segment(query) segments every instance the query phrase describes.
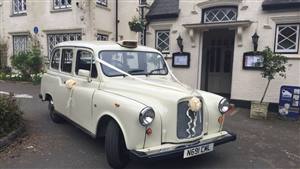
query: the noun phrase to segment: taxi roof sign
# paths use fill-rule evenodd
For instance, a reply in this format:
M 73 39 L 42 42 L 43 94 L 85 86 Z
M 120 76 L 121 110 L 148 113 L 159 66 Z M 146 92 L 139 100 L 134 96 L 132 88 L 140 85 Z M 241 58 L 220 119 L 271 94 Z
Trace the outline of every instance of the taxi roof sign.
M 136 48 L 138 44 L 138 42 L 134 40 L 125 40 L 123 41 L 119 41 L 118 44 L 123 47 L 130 48 Z

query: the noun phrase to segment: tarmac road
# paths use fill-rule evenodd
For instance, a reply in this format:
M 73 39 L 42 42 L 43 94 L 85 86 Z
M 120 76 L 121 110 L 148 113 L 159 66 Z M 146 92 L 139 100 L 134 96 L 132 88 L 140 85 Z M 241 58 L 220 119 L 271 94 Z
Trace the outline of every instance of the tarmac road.
M 4 151 L 0 153 L 0 169 L 9 168 L 96 168 L 103 169 L 110 168 L 106 161 L 103 139 L 97 140 L 93 139 L 79 129 L 69 124 L 54 124 L 49 117 L 47 107 L 47 103 L 42 103 L 38 98 L 39 86 L 34 86 L 29 84 L 0 82 L 0 91 L 12 91 L 19 94 L 29 94 L 35 97 L 32 99 L 25 99 L 21 101 L 22 108 L 27 129 L 27 135 L 20 139 Z M 151 161 L 131 161 L 127 168 L 137 169 L 158 168 L 178 168 L 182 169 L 193 168 L 197 169 L 206 168 L 290 168 L 300 169 L 300 121 L 283 121 L 276 118 L 272 118 L 267 120 L 255 120 L 249 119 L 249 110 L 245 109 L 239 109 L 235 115 L 227 117 L 226 121 L 225 128 L 236 133 L 238 137 L 237 141 L 215 147 L 215 151 L 198 157 L 185 160 L 179 158 Z

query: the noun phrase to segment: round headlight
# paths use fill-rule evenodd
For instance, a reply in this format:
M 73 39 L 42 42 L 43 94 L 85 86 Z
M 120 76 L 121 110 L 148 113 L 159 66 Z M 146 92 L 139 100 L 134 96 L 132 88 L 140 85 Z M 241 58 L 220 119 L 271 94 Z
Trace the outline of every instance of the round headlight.
M 219 107 L 218 105 L 219 110 L 221 113 L 222 114 L 226 113 L 230 108 L 230 104 L 228 100 L 225 98 L 223 98 L 219 103 Z
M 147 107 L 145 108 L 140 112 L 139 119 L 140 123 L 142 126 L 146 126 L 150 125 L 153 121 L 155 117 L 155 113 L 153 109 L 151 107 Z

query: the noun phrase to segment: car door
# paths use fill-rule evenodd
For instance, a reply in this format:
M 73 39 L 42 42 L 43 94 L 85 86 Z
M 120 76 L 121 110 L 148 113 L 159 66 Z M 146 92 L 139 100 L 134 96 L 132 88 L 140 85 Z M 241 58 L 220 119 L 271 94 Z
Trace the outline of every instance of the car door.
M 96 67 L 96 64 L 94 60 L 94 56 L 92 51 L 88 49 L 82 48 L 78 48 L 76 51 L 75 75 L 76 86 L 74 87 L 72 97 L 72 103 L 71 114 L 72 120 L 79 124 L 81 126 L 90 131 L 92 130 L 91 128 L 92 112 L 93 104 L 92 106 L 93 96 L 95 92 L 99 86 L 100 83 L 98 79 L 98 75 Z M 80 75 L 79 72 L 80 68 L 82 70 L 89 71 L 89 77 L 85 77 Z
M 70 113 L 71 94 L 71 90 L 66 87 L 66 81 L 73 78 L 72 69 L 73 71 L 73 65 L 72 67 L 73 59 L 73 48 L 63 48 L 65 47 L 58 49 L 59 53 L 54 53 L 52 61 L 56 60 L 59 58 L 60 62 L 61 63 L 56 66 L 57 68 L 56 73 L 52 75 L 54 80 L 55 78 L 55 82 L 53 88 L 53 98 L 55 109 L 66 116 Z

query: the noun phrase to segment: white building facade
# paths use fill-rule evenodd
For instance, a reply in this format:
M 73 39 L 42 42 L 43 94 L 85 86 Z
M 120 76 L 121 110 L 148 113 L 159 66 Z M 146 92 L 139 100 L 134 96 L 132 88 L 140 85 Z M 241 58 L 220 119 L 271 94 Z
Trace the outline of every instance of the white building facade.
M 0 0 L 0 39 L 2 43 L 6 43 L 8 47 L 7 55 L 10 57 L 18 52 L 28 49 L 32 37 L 36 37 L 40 44 L 41 44 L 43 55 L 48 56 L 54 46 L 59 42 L 72 40 L 108 40 L 115 41 L 116 39 L 120 40 L 124 38 L 129 39 L 135 39 L 137 35 L 129 30 L 128 22 L 133 16 L 137 15 L 136 8 L 138 9 L 139 1 L 103 0 L 19 0 Z M 8 58 L 8 64 L 10 63 Z
M 280 87 L 283 85 L 300 86 L 300 60 L 299 45 L 300 23 L 300 0 L 294 0 L 288 1 L 258 0 L 156 0 L 152 5 L 147 16 L 148 21 L 150 22 L 147 28 L 147 46 L 151 46 L 160 49 L 167 57 L 171 65 L 172 61 L 172 54 L 181 51 L 176 41 L 180 34 L 183 40 L 183 52 L 190 52 L 190 65 L 186 68 L 171 67 L 179 79 L 193 87 L 212 92 L 222 94 L 234 100 L 251 101 L 255 101 L 260 100 L 268 80 L 262 79 L 259 70 L 250 70 L 243 67 L 245 61 L 243 57 L 245 53 L 253 51 L 253 46 L 252 37 L 256 32 L 259 37 L 258 42 L 258 51 L 262 51 L 267 46 L 277 53 L 281 53 L 288 58 L 287 70 L 285 79 L 279 77 L 272 81 L 270 87 L 266 96 L 265 101 L 273 103 L 278 103 L 279 99 Z

